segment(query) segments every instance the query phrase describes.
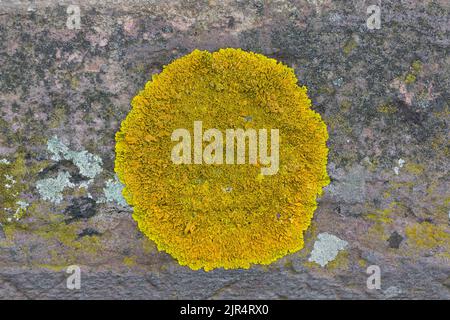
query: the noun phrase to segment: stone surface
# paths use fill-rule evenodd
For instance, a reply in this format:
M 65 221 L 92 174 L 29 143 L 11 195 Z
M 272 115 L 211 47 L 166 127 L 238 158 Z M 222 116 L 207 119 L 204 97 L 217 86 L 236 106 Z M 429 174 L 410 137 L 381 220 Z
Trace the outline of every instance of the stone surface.
M 69 29 L 67 8 L 72 3 L 64 1 L 3 1 L 0 6 L 0 297 L 16 299 L 124 298 L 175 299 L 263 298 L 276 299 L 316 298 L 333 299 L 404 299 L 419 298 L 450 299 L 450 261 L 449 214 L 450 207 L 449 82 L 449 4 L 447 0 L 425 1 L 382 1 L 380 30 L 368 30 L 366 25 L 368 1 L 297 0 L 201 1 L 78 1 L 81 17 L 79 29 Z M 307 86 L 315 108 L 328 125 L 330 150 L 328 169 L 332 181 L 325 191 L 306 237 L 305 248 L 268 266 L 255 266 L 248 270 L 193 271 L 180 265 L 142 236 L 131 217 L 131 209 L 117 198 L 114 170 L 114 134 L 130 109 L 130 100 L 153 74 L 160 72 L 164 65 L 196 48 L 213 51 L 223 47 L 237 47 L 265 54 L 294 68 L 301 83 Z M 324 268 L 309 260 L 317 235 L 328 232 L 349 244 Z M 62 174 L 70 177 L 58 204 L 43 198 L 37 188 L 38 182 L 56 178 Z M 77 264 L 82 270 L 81 290 L 67 290 L 67 266 Z M 366 267 L 377 264 L 381 269 L 381 290 L 367 290 Z M 56 136 L 70 156 L 56 158 L 47 145 Z M 87 158 L 101 164 L 101 169 L 85 162 Z

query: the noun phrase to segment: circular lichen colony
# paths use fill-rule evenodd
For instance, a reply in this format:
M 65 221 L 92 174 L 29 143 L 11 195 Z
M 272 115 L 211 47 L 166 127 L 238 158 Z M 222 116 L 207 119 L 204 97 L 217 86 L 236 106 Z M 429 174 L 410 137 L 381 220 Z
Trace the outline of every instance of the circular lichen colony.
M 326 170 L 327 152 L 326 141 L 328 137 L 326 127 L 319 114 L 312 110 L 306 87 L 299 87 L 293 69 L 262 55 L 235 49 L 222 49 L 213 53 L 197 50 L 174 61 L 152 78 L 132 101 L 132 109 L 116 134 L 116 172 L 125 186 L 123 193 L 126 200 L 134 209 L 133 216 L 142 232 L 156 243 L 159 249 L 168 252 L 182 264 L 194 269 L 235 268 L 248 268 L 252 264 L 268 264 L 287 254 L 300 250 L 303 246 L 303 232 L 309 227 L 316 205 L 316 199 L 329 180 Z M 263 163 L 246 161 L 242 164 L 212 163 L 175 164 L 170 157 L 176 142 L 172 141 L 172 133 L 182 127 L 194 134 L 195 121 L 201 121 L 203 130 L 214 128 L 224 133 L 229 129 L 279 130 L 279 168 L 275 174 L 261 175 Z M 274 151 L 268 141 L 269 153 Z M 202 141 L 202 148 L 209 143 Z

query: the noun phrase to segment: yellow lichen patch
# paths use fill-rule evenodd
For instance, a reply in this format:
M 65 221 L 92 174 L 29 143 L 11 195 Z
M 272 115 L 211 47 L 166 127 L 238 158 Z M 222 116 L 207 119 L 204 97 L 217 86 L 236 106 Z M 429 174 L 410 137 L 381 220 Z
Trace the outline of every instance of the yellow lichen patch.
M 425 169 L 424 165 L 416 163 L 406 163 L 405 167 L 404 165 L 404 170 L 407 172 L 415 175 L 419 175 L 423 173 Z
M 413 62 L 410 68 L 410 72 L 405 76 L 405 83 L 408 84 L 413 84 L 416 80 L 417 76 L 419 75 L 422 70 L 422 63 L 418 60 L 417 60 Z
M 326 266 L 327 269 L 331 271 L 332 270 L 348 270 L 350 262 L 349 254 L 348 251 L 340 251 L 336 257 L 336 258 L 329 262 Z
M 389 204 L 388 208 L 383 209 L 379 209 L 365 215 L 365 218 L 374 222 L 368 229 L 365 237 L 373 244 L 381 244 L 389 239 L 388 225 L 389 227 L 394 221 L 394 217 L 399 215 L 405 211 L 405 207 L 400 203 L 394 201 Z M 386 195 L 389 196 L 389 194 Z
M 37 206 L 31 210 L 33 213 L 33 225 L 16 225 L 10 232 L 11 238 L 16 237 L 21 238 L 26 231 L 29 237 L 31 237 L 30 243 L 38 242 L 45 243 L 45 248 L 46 254 L 35 256 L 29 261 L 34 265 L 40 267 L 47 267 L 52 266 L 56 268 L 73 264 L 88 264 L 99 259 L 105 248 L 104 241 L 109 241 L 96 235 L 90 235 L 80 236 L 83 228 L 85 228 L 84 222 L 80 221 L 76 221 L 69 223 L 65 220 L 66 216 L 54 214 L 50 210 L 52 205 L 45 201 L 38 200 L 33 203 Z M 31 228 L 29 230 L 21 230 L 25 227 Z
M 358 265 L 362 268 L 366 268 L 367 264 L 367 261 L 361 258 L 357 260 Z
M 384 104 L 380 106 L 377 109 L 379 112 L 387 114 L 393 114 L 397 112 L 398 110 L 396 106 L 392 104 Z
M 409 244 L 416 248 L 424 250 L 436 249 L 440 248 L 444 249 L 448 256 L 450 249 L 450 231 L 447 226 L 441 225 L 435 225 L 431 223 L 427 222 L 417 223 L 411 226 L 406 227 L 405 231 Z
M 416 76 L 413 74 L 408 74 L 405 78 L 405 83 L 407 84 L 411 84 L 415 82 L 416 80 Z
M 132 267 L 136 265 L 136 258 L 134 257 L 124 257 L 123 262 L 124 265 L 128 267 Z
M 392 211 L 392 209 L 383 209 L 385 210 L 380 210 L 376 213 L 371 213 L 366 216 L 369 219 L 374 221 L 378 223 L 387 224 L 392 223 L 392 218 L 390 218 L 390 215 Z
M 415 74 L 419 74 L 422 70 L 422 66 L 423 68 L 421 61 L 417 60 L 413 62 L 411 66 L 412 69 Z
M 346 43 L 343 48 L 343 51 L 346 56 L 348 56 L 358 45 L 356 41 L 353 38 L 346 42 Z
M 348 100 L 344 100 L 340 105 L 340 107 L 341 111 L 346 112 L 350 111 L 350 110 L 352 106 L 351 102 Z
M 303 232 L 308 228 L 317 205 L 315 200 L 329 180 L 326 170 L 327 154 L 326 141 L 328 137 L 326 126 L 319 115 L 312 110 L 306 87 L 298 86 L 296 77 L 292 69 L 262 55 L 235 49 L 222 49 L 214 53 L 196 50 L 166 66 L 162 72 L 152 78 L 132 101 L 132 109 L 116 134 L 116 154 L 115 169 L 124 186 L 123 195 L 134 210 L 133 217 L 144 234 L 156 243 L 158 249 L 168 252 L 182 264 L 194 269 L 235 268 L 248 268 L 252 264 L 268 264 L 287 254 L 300 250 L 304 245 Z M 227 129 L 278 129 L 280 138 L 279 151 L 279 172 L 261 177 L 261 164 L 180 164 L 171 162 L 171 151 L 175 143 L 171 141 L 171 132 L 182 127 L 193 133 L 194 121 L 202 121 L 204 129 L 214 128 L 223 132 Z

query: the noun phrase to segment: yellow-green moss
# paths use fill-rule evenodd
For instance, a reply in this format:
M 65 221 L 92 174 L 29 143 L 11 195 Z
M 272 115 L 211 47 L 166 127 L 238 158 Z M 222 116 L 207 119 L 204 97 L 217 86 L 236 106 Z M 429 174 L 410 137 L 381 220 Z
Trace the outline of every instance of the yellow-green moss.
M 303 232 L 309 227 L 316 205 L 316 198 L 329 181 L 326 171 L 327 153 L 326 141 L 328 137 L 326 126 L 319 115 L 312 110 L 306 87 L 299 87 L 293 69 L 262 55 L 235 49 L 223 49 L 213 53 L 196 50 L 166 66 L 161 74 L 153 76 L 142 91 L 132 100 L 132 108 L 117 134 L 115 170 L 125 186 L 123 194 L 128 203 L 134 207 L 133 216 L 142 232 L 156 243 L 159 250 L 164 250 L 177 259 L 181 265 L 186 265 L 193 269 L 236 268 L 248 268 L 252 264 L 268 264 L 287 254 L 300 250 L 303 246 Z M 193 121 L 203 121 L 203 128 L 215 128 L 223 131 L 230 128 L 280 129 L 280 169 L 277 175 L 261 177 L 259 165 L 174 165 L 169 158 L 173 145 L 170 134 L 177 128 L 192 128 Z M 228 186 L 232 187 L 233 192 L 223 192 Z

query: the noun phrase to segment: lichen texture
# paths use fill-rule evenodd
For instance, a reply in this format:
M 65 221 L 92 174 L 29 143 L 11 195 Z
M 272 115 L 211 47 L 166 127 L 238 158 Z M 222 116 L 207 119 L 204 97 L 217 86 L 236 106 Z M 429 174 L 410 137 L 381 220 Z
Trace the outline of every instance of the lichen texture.
M 268 264 L 285 255 L 300 250 L 303 246 L 303 232 L 308 228 L 317 205 L 315 200 L 329 180 L 326 170 L 327 154 L 327 129 L 319 114 L 312 110 L 306 87 L 298 86 L 294 70 L 262 55 L 237 49 L 222 49 L 214 53 L 196 50 L 166 66 L 162 72 L 152 78 L 132 101 L 132 109 L 116 134 L 116 156 L 115 169 L 124 186 L 123 195 L 134 210 L 133 216 L 142 232 L 156 243 L 159 249 L 168 252 L 182 264 L 194 269 L 235 268 L 248 268 L 252 264 Z M 216 128 L 222 131 L 231 128 L 278 129 L 280 133 L 279 170 L 276 175 L 264 176 L 260 174 L 261 164 L 219 165 L 178 165 L 171 162 L 170 155 L 173 144 L 170 133 L 179 128 L 192 129 L 194 121 L 203 121 L 203 128 Z
M 331 234 L 325 233 L 320 233 L 317 238 L 318 240 L 315 242 L 313 250 L 309 259 L 309 261 L 315 262 L 323 267 L 327 265 L 331 261 L 335 259 L 339 251 L 344 249 L 347 247 L 348 243 Z

